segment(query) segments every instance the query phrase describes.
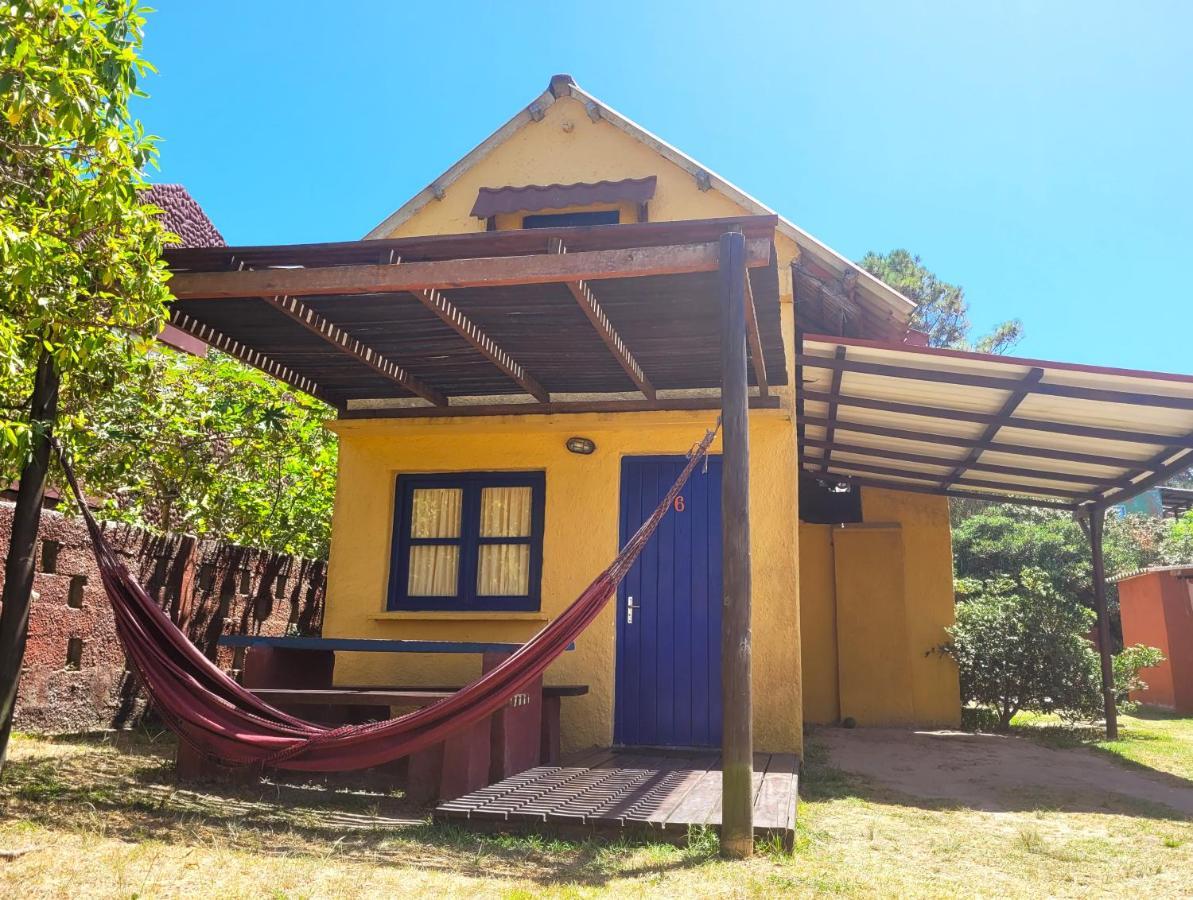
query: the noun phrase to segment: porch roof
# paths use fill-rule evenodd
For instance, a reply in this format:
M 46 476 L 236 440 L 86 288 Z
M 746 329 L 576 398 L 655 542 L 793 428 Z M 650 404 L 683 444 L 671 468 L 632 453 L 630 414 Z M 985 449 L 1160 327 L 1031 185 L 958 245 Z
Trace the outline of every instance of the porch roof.
M 505 406 L 556 411 L 570 404 L 620 402 L 669 408 L 703 402 L 717 406 L 720 380 L 720 303 L 718 242 L 722 234 L 739 228 L 747 236 L 748 280 L 756 324 L 750 334 L 750 380 L 758 389 L 757 405 L 776 405 L 768 387 L 787 382 L 780 321 L 778 273 L 773 244 L 776 216 L 752 216 L 727 219 L 515 231 L 283 246 L 183 248 L 167 250 L 175 300 L 172 324 L 293 385 L 358 415 L 382 413 L 359 407 L 382 404 L 386 415 L 479 413 Z
M 809 334 L 796 358 L 802 469 L 808 473 L 866 485 L 970 498 L 1004 500 L 1085 511 L 1121 503 L 1193 465 L 1193 376 L 1077 365 Z

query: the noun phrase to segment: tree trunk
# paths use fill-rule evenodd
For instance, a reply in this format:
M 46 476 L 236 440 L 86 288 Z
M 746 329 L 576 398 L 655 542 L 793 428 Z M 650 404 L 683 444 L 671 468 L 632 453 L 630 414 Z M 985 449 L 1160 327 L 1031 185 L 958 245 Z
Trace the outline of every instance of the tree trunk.
M 51 357 L 43 352 L 39 360 L 31 400 L 30 418 L 34 425 L 32 455 L 22 470 L 10 537 L 0 611 L 0 771 L 6 760 L 27 636 L 36 554 L 36 545 L 51 453 L 51 430 L 57 414 L 59 376 Z

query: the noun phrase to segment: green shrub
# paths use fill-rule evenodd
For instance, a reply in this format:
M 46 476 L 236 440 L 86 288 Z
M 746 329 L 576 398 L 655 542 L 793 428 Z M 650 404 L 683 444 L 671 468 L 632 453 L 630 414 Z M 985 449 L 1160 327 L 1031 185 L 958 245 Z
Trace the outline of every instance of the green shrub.
M 1138 675 L 1142 669 L 1157 666 L 1165 660 L 1163 653 L 1157 648 L 1138 644 L 1125 649 L 1114 657 L 1113 666 L 1116 701 L 1120 710 L 1130 711 L 1139 705 L 1129 699 L 1129 693 L 1145 690 L 1149 685 Z
M 1094 721 L 1103 715 L 1100 660 L 1088 636 L 1095 622 L 1094 612 L 1072 603 L 1055 589 L 1049 575 L 1036 567 L 1023 568 L 1018 579 L 960 580 L 957 585 L 958 600 L 955 624 L 949 630 L 951 641 L 940 649 L 958 663 L 963 702 L 976 705 L 963 720 L 973 725 L 1007 731 L 1013 716 L 1021 710 L 1057 714 L 1069 721 Z M 1128 705 L 1128 693 L 1147 687 L 1137 673 L 1162 661 L 1164 656 L 1156 649 L 1137 644 L 1114 657 L 1116 699 L 1120 705 Z
M 962 600 L 957 604 L 956 623 L 949 630 L 952 641 L 941 649 L 956 660 L 959 667 L 963 700 L 992 710 L 997 731 L 1008 731 L 1012 717 L 1020 710 L 1056 712 L 1071 718 L 1084 718 L 1097 714 L 1100 679 L 1098 658 L 1086 636 L 1093 624 L 1093 612 L 1062 599 L 1043 570 L 1025 567 L 1017 580 L 1002 578 L 959 585 Z

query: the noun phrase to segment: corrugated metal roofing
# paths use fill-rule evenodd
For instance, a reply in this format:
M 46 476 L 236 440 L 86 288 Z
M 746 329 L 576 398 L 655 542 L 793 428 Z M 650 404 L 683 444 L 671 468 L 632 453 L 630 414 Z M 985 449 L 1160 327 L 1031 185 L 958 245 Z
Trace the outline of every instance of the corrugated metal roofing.
M 513 186 L 495 188 L 481 187 L 471 213 L 473 217 L 486 218 L 497 214 L 581 206 L 624 202 L 645 203 L 654 196 L 657 179 L 654 175 L 642 178 L 589 183 Z
M 810 473 L 905 490 L 991 499 L 1011 499 L 1076 510 L 1118 504 L 1193 464 L 1193 376 L 1103 368 L 808 334 L 798 356 L 802 468 Z

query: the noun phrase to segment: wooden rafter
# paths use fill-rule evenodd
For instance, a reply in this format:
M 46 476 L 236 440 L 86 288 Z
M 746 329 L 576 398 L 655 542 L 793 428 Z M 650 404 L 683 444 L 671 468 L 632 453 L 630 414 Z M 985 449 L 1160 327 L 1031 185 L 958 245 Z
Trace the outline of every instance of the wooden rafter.
M 951 467 L 957 465 L 958 460 L 945 457 L 846 443 L 816 439 L 805 439 L 805 447 L 822 450 L 821 460 L 826 456 L 829 449 L 839 453 L 879 460 L 894 460 L 943 467 Z M 1092 487 L 1100 482 L 1096 476 L 1083 475 L 1001 464 L 979 462 L 970 463 L 968 468 L 973 471 L 994 473 L 1027 478 L 1048 480 L 1085 485 Z M 817 461 L 817 457 L 808 456 L 807 461 L 812 464 Z
M 641 392 L 650 400 L 654 400 L 656 396 L 655 389 L 644 373 L 636 359 L 612 324 L 587 281 L 581 280 L 564 282 L 580 308 L 619 364 Z M 559 238 L 551 237 L 548 241 L 548 252 L 554 254 L 567 254 L 567 248 Z
M 935 484 L 919 484 L 838 473 L 832 473 L 828 476 L 820 476 L 861 486 L 892 490 L 995 502 L 1007 502 L 1040 507 L 1069 510 L 1077 509 L 1079 504 L 1013 495 L 960 490 L 955 488 L 944 490 Z
M 1022 387 L 1023 381 L 1014 378 L 877 363 L 850 359 L 842 361 L 835 358 L 802 353 L 797 355 L 797 363 L 811 368 L 842 369 L 848 372 L 1014 392 Z M 1193 410 L 1193 398 L 1166 396 L 1161 394 L 1114 390 L 1076 385 L 1036 382 L 1030 386 L 1030 393 L 1073 399 L 1182 410 Z
M 170 290 L 179 300 L 207 300 L 267 296 L 351 295 L 570 282 L 717 271 L 719 250 L 716 242 L 587 251 L 558 255 L 537 255 L 406 262 L 396 266 L 370 264 L 212 272 L 178 272 L 171 279 Z M 770 239 L 752 239 L 747 242 L 747 266 L 769 265 L 771 250 Z
M 538 403 L 461 404 L 444 407 L 399 407 L 347 409 L 340 415 L 345 419 L 469 417 L 507 415 L 552 415 L 597 413 L 717 410 L 721 408 L 718 397 L 697 397 L 654 400 L 591 400 Z M 766 398 L 752 397 L 749 404 L 751 409 L 779 409 L 780 403 L 777 395 Z
M 744 276 L 746 330 L 751 362 L 755 377 L 755 381 L 761 396 L 769 396 L 769 389 L 764 356 L 748 268 Z
M 881 425 L 843 420 L 838 417 L 835 430 L 892 438 L 921 443 L 961 447 L 982 447 L 992 452 L 1118 468 L 1135 469 L 1142 465 L 1141 461 L 1084 452 L 1041 447 L 1032 447 L 992 441 L 983 442 L 976 439 Z M 806 425 L 825 428 L 829 421 L 823 417 L 803 416 L 801 422 Z
M 1021 403 L 1044 376 L 1044 369 L 1035 367 L 1024 377 L 1019 387 L 1013 389 L 996 415 L 997 420 L 987 425 L 979 440 L 985 442 L 992 441 Z M 970 450 L 965 459 L 954 468 L 947 477 L 942 480 L 941 486 L 946 489 L 959 479 L 978 459 L 986 451 L 981 447 L 975 447 Z
M 448 401 L 445 395 L 421 381 L 396 362 L 353 337 L 294 297 L 281 296 L 262 298 L 270 305 L 338 349 L 354 357 L 381 375 L 393 381 L 403 388 L 437 406 L 446 406 Z
M 1076 502 L 1089 499 L 1090 492 L 1077 490 L 1029 485 L 1009 485 L 1004 482 L 970 477 L 963 477 L 955 480 L 955 484 L 1000 491 L 1066 498 Z M 833 462 L 834 474 L 840 469 L 870 474 L 882 475 L 935 483 L 939 482 L 940 476 L 934 473 L 916 472 L 898 468 L 851 461 L 839 461 Z M 940 491 L 946 491 L 950 488 L 941 487 Z
M 333 405 L 340 405 L 340 401 L 331 397 L 313 380 L 301 375 L 264 354 L 245 346 L 207 325 L 175 309 L 171 309 L 170 324 L 251 366 L 258 368 L 295 389 L 311 395 Z
M 544 404 L 550 401 L 548 392 L 507 352 L 498 345 L 439 290 L 432 288 L 412 291 L 413 295 L 429 310 L 455 331 L 476 350 L 527 392 Z
M 1188 441 L 1185 446 L 1168 446 L 1145 463 L 1137 464 L 1135 468 L 1112 485 L 1108 486 L 1101 491 L 1096 499 L 1099 505 L 1111 505 L 1123 502 L 1165 481 L 1193 465 L 1193 453 L 1188 452 Z M 1104 494 L 1115 488 L 1118 492 L 1107 498 Z M 1151 473 L 1138 481 L 1133 480 L 1145 473 Z M 1193 438 L 1193 432 L 1188 437 Z
M 838 409 L 836 397 L 839 397 L 843 371 L 838 369 L 833 371 L 830 389 L 830 398 L 826 418 L 828 423 L 826 427 L 826 441 L 828 445 L 825 449 L 822 460 L 822 470 L 827 471 L 829 467 Z M 838 358 L 844 359 L 846 352 L 846 347 L 838 346 L 835 352 Z
M 1077 424 L 1053 422 L 1009 416 L 1001 420 L 994 414 L 845 395 L 837 395 L 837 402 L 843 406 L 871 409 L 897 414 L 967 422 L 986 425 L 1000 422 L 1004 427 L 1112 441 L 1166 446 L 1193 447 L 1193 436 L 1174 436 Z M 831 395 L 821 392 L 805 391 L 805 399 L 828 403 Z

